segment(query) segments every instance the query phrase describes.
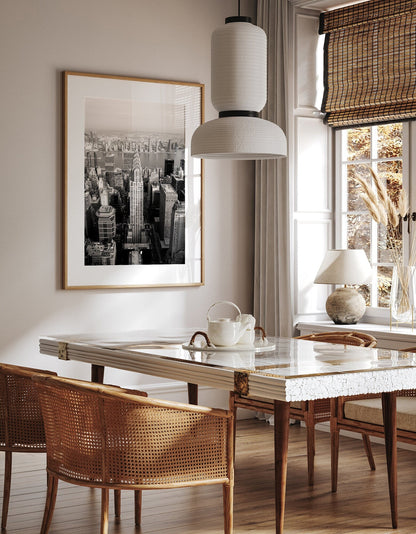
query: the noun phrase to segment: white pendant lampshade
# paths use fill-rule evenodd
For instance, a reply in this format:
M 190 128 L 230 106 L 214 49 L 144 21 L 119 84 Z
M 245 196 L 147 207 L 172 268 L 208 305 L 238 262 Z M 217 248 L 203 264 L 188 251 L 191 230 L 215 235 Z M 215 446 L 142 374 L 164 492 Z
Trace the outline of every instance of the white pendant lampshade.
M 219 113 L 219 118 L 203 124 L 194 132 L 191 143 L 191 155 L 199 158 L 262 159 L 275 158 L 286 155 L 287 149 L 286 138 L 282 130 L 272 122 L 259 118 L 259 113 L 267 102 L 267 38 L 265 32 L 259 27 L 252 24 L 248 17 L 227 17 L 225 26 L 213 31 L 211 45 L 211 79 L 212 103 Z
M 223 159 L 266 159 L 275 158 L 279 155 L 286 155 L 286 138 L 281 129 L 274 123 L 256 117 L 230 116 L 206 122 L 197 129 L 193 136 L 191 146 L 191 153 L 193 157 Z
M 267 98 L 267 38 L 263 29 L 252 24 L 249 18 L 241 17 L 230 17 L 226 19 L 226 24 L 213 32 L 211 40 L 211 79 L 212 87 L 211 99 L 214 106 L 219 112 L 241 110 L 250 110 L 258 113 L 265 106 Z

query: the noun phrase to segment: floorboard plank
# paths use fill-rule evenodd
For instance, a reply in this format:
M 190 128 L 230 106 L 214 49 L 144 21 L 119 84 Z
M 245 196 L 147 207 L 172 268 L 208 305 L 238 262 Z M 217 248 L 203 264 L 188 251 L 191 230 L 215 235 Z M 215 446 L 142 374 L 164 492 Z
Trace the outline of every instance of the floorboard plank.
M 312 489 L 307 485 L 305 428 L 291 425 L 290 432 L 285 534 L 391 534 L 386 465 L 383 445 L 375 443 L 373 447 L 377 468 L 375 472 L 370 472 L 360 440 L 341 436 L 339 482 L 337 495 L 330 492 L 329 433 L 317 431 L 315 485 Z M 134 527 L 133 492 L 122 492 L 122 514 L 120 520 L 114 519 L 112 495 L 110 505 L 110 519 L 109 534 L 223 534 L 221 487 L 207 487 L 143 492 L 142 529 Z M 274 534 L 274 500 L 273 429 L 267 423 L 255 420 L 238 421 L 236 449 L 236 477 L 234 515 L 234 534 Z M 14 454 L 13 464 L 12 487 L 7 534 L 39 534 L 46 492 L 45 460 L 44 455 L 34 453 Z M 55 512 L 49 534 L 99 534 L 100 491 L 60 482 Z M 416 451 L 398 449 L 399 521 L 398 534 L 416 534 Z M 4 455 L 0 452 L 0 484 L 2 497 L 3 467 Z

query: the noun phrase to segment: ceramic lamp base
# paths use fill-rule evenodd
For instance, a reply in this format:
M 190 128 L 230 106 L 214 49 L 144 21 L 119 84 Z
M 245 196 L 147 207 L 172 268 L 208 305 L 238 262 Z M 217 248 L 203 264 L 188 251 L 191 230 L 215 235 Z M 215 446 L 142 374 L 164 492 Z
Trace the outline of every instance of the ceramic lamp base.
M 343 287 L 335 290 L 328 298 L 326 302 L 326 310 L 329 317 L 333 320 L 335 324 L 356 324 L 361 318 L 364 315 L 366 307 L 365 301 L 361 294 L 355 289 L 347 287 Z

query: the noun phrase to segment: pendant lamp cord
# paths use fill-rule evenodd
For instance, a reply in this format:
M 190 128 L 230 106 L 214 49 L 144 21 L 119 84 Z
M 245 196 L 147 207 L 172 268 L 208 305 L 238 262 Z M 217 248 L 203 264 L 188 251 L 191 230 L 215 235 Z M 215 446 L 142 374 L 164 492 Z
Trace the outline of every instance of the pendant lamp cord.
M 238 16 L 240 16 L 240 0 L 238 0 Z

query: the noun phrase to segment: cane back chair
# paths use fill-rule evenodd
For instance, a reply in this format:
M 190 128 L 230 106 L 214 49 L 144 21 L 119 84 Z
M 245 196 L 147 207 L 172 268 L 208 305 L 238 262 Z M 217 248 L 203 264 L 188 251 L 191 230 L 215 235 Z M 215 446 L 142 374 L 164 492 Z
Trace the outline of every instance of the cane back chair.
M 10 497 L 12 466 L 12 454 L 17 452 L 46 453 L 45 436 L 40 404 L 38 398 L 37 390 L 31 379 L 33 375 L 42 374 L 56 375 L 56 373 L 12 365 L 0 364 L 0 450 L 5 452 L 4 486 L 3 497 L 1 529 L 6 530 Z
M 92 383 L 59 378 L 39 377 L 34 379 L 38 389 L 45 427 L 47 450 L 48 491 L 41 533 L 48 534 L 56 499 L 58 479 L 81 486 L 102 488 L 101 534 L 108 533 L 108 505 L 109 489 L 130 489 L 136 491 L 136 524 L 140 525 L 141 505 L 141 491 L 147 489 L 163 489 L 212 484 L 221 484 L 223 488 L 224 514 L 224 532 L 228 534 L 232 532 L 233 480 L 233 414 L 229 411 L 151 399 L 135 394 L 131 391 Z
M 312 401 L 290 402 L 290 418 L 295 420 L 304 422 L 307 430 L 307 452 L 308 474 L 308 484 L 313 486 L 314 480 L 315 433 L 315 425 L 320 422 L 330 421 L 330 399 L 322 399 Z M 309 340 L 317 342 L 321 342 L 348 345 L 371 347 L 376 346 L 376 339 L 371 335 L 359 332 L 323 332 L 297 337 L 297 339 Z M 274 404 L 268 400 L 264 399 L 246 397 L 235 393 L 233 396 L 233 402 L 235 409 L 242 408 L 253 410 L 270 414 L 274 414 Z M 368 438 L 364 442 L 365 448 L 369 442 Z
M 331 400 L 331 469 L 332 489 L 335 493 L 337 489 L 338 473 L 339 440 L 339 433 L 341 429 L 361 434 L 366 437 L 368 444 L 368 452 L 373 471 L 375 467 L 369 436 L 384 437 L 384 428 L 381 395 L 342 396 Z M 397 417 L 397 440 L 408 443 L 416 444 L 416 389 L 398 391 L 396 395 Z M 416 346 L 403 350 L 403 352 L 416 353 Z

